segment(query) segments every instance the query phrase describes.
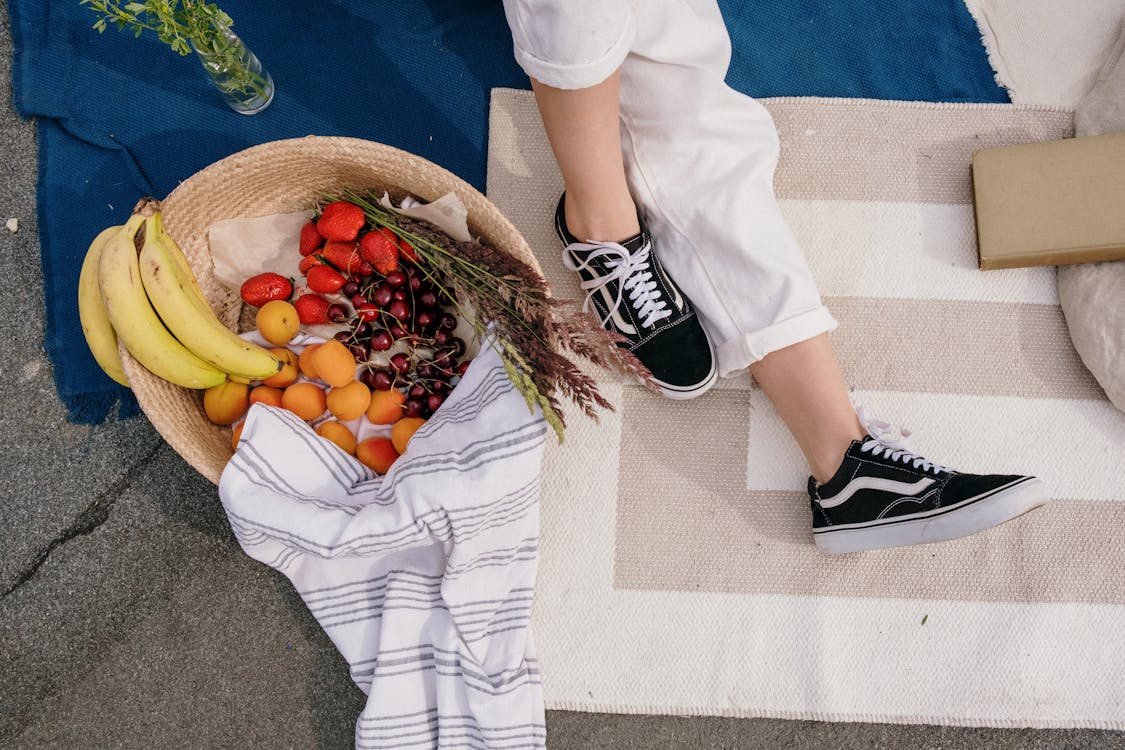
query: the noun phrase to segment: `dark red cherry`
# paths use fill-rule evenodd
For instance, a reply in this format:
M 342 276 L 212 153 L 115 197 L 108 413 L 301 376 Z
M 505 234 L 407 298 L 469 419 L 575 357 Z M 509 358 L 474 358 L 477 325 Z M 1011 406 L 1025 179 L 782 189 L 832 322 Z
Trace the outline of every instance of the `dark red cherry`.
M 382 307 L 387 306 L 393 299 L 394 290 L 385 283 L 375 288 L 372 294 L 372 302 Z
M 372 351 L 385 351 L 391 348 L 393 344 L 393 339 L 388 331 L 380 329 L 374 332 L 371 337 L 370 344 Z
M 407 281 L 405 274 L 400 270 L 395 270 L 387 274 L 386 279 L 386 283 L 395 288 L 401 288 Z
M 394 371 L 400 374 L 406 374 L 409 370 L 411 365 L 409 356 L 406 353 L 400 352 L 393 355 L 390 359 L 390 364 Z

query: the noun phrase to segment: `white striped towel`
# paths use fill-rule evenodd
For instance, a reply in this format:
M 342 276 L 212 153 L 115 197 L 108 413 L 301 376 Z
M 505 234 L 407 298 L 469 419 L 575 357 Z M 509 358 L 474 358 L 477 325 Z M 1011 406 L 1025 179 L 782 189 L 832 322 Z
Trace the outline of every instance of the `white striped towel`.
M 537 564 L 540 469 L 546 429 L 542 414 L 532 412 L 509 380 L 494 349 L 485 345 L 441 409 L 414 435 L 406 452 L 382 478 L 314 433 L 305 422 L 284 410 L 257 404 L 251 408 L 237 450 L 220 479 L 219 494 L 237 538 L 248 555 L 286 574 L 350 666 L 351 677 L 369 698 L 356 726 L 355 748 L 540 748 L 545 746 L 544 706 L 537 659 L 528 627 Z

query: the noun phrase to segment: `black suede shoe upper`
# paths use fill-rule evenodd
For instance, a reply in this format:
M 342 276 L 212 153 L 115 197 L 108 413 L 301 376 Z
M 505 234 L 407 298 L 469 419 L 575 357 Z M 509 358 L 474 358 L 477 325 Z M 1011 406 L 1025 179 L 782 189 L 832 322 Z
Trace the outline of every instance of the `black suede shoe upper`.
M 624 340 L 619 344 L 630 350 L 652 373 L 655 379 L 663 388 L 686 392 L 714 381 L 716 367 L 713 349 L 690 301 L 666 273 L 652 247 L 652 238 L 641 221 L 641 233 L 617 244 L 632 254 L 648 253 L 645 284 L 655 284 L 653 294 L 669 313 L 647 326 L 644 311 L 634 302 L 626 285 L 628 278 L 612 280 L 590 294 L 589 302 L 604 327 L 621 335 Z M 599 256 L 597 249 L 578 247 L 583 244 L 599 245 L 596 241 L 585 243 L 574 236 L 566 226 L 564 209 L 565 195 L 560 198 L 555 215 L 555 228 L 574 264 L 586 266 L 577 270 L 584 282 L 610 275 L 619 255 Z
M 830 526 L 877 523 L 891 523 L 920 515 L 931 516 L 968 505 L 1030 478 L 1017 475 L 982 475 L 964 474 L 934 465 L 917 455 L 897 450 L 869 437 L 851 443 L 837 472 L 830 480 L 820 485 L 810 476 L 808 490 L 812 506 L 814 530 Z

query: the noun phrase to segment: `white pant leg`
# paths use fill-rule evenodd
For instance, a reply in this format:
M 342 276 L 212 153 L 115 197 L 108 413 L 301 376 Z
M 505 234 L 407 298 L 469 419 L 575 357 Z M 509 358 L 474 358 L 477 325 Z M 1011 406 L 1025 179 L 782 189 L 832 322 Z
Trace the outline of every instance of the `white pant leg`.
M 835 328 L 837 324 L 823 304 L 804 257 L 780 213 L 772 186 L 779 151 L 778 132 L 768 112 L 755 100 L 731 89 L 724 80 L 730 61 L 730 40 L 715 0 L 649 0 L 638 15 L 636 40 L 622 67 L 621 112 L 624 155 L 630 187 L 648 222 L 660 260 L 694 303 L 717 348 L 721 376 L 735 375 L 772 352 Z
M 515 58 L 529 76 L 552 87 L 566 89 L 588 88 L 602 82 L 621 66 L 633 43 L 635 35 L 635 12 L 631 0 L 504 0 L 504 11 L 513 36 Z
M 762 105 L 727 86 L 724 80 L 730 60 L 730 40 L 715 0 L 644 0 L 635 14 L 635 37 L 621 64 L 621 109 L 623 153 L 630 187 L 652 233 L 655 250 L 668 271 L 692 301 L 717 347 L 720 375 L 736 375 L 771 352 L 834 329 L 837 324 L 823 304 L 802 253 L 782 217 L 772 189 L 779 148 L 776 126 Z M 521 45 L 539 40 L 533 64 L 520 63 L 538 80 L 542 56 L 552 54 L 552 45 L 567 50 L 560 67 L 589 71 L 609 59 L 603 51 L 628 23 L 623 21 L 597 38 L 577 59 L 573 52 L 586 32 L 580 22 L 587 7 L 626 11 L 627 3 L 578 0 L 504 0 L 510 23 L 514 15 L 523 26 L 513 31 L 519 59 Z M 600 78 L 587 76 L 592 86 L 613 72 L 611 68 Z

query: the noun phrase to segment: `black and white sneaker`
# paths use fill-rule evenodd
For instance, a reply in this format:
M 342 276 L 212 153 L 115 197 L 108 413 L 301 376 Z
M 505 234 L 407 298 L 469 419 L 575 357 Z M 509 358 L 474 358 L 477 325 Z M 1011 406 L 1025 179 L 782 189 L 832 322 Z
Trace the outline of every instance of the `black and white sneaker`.
M 567 229 L 564 211 L 565 193 L 557 207 L 555 221 L 556 232 L 564 244 L 563 264 L 582 278 L 581 287 L 587 294 L 582 310 L 595 309 L 603 326 L 621 335 L 626 341 L 620 342 L 647 367 L 664 395 L 673 399 L 689 399 L 703 394 L 716 382 L 718 373 L 714 349 L 690 301 L 665 272 L 653 250 L 651 237 L 642 222 L 640 234 L 623 242 L 581 242 Z
M 1034 477 L 1014 475 L 977 475 L 960 473 L 934 463 L 906 449 L 900 440 L 868 436 L 862 440 L 852 442 L 837 473 L 827 482 L 819 485 L 811 476 L 807 485 L 812 505 L 814 542 L 821 550 L 833 554 L 949 540 L 970 535 L 1012 519 L 1044 504 L 1048 499 L 1044 484 Z

